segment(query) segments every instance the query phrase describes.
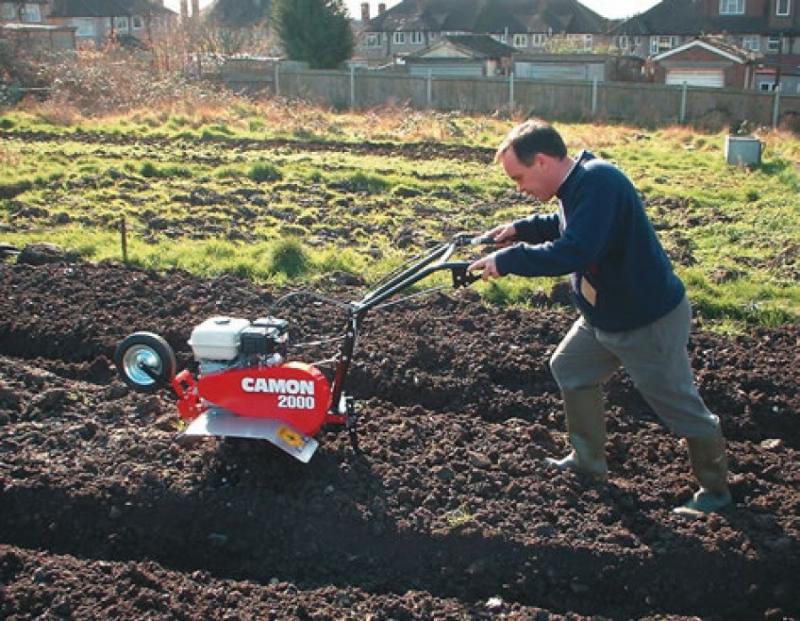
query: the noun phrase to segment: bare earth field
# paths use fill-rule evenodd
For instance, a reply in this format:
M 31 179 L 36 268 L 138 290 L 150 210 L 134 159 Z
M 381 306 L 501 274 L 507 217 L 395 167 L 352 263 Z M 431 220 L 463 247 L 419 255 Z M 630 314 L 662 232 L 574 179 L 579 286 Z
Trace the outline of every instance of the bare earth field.
M 307 466 L 264 444 L 245 441 L 205 442 L 186 448 L 173 444 L 177 417 L 170 395 L 144 396 L 130 392 L 115 376 L 110 361 L 115 344 L 132 330 L 152 330 L 165 336 L 178 353 L 180 366 L 191 365 L 187 339 L 193 326 L 212 314 L 259 317 L 281 292 L 234 278 L 202 279 L 177 271 L 158 273 L 108 264 L 58 262 L 42 265 L 0 263 L 0 614 L 1 619 L 579 619 L 589 617 L 619 619 L 799 619 L 800 610 L 800 327 L 754 328 L 747 336 L 727 338 L 696 328 L 690 352 L 703 398 L 720 417 L 729 443 L 735 507 L 723 514 L 689 522 L 669 512 L 693 490 L 685 448 L 661 426 L 622 373 L 607 382 L 611 483 L 599 485 L 545 468 L 543 458 L 566 450 L 563 415 L 547 359 L 574 317 L 571 310 L 552 305 L 529 311 L 485 307 L 471 290 L 421 299 L 368 316 L 348 388 L 360 401 L 362 454 L 354 453 L 345 432 L 324 431 L 319 451 Z M 326 307 L 297 301 L 279 313 L 291 322 L 294 341 L 339 335 L 342 319 Z M 344 300 L 357 298 L 357 291 L 341 287 L 331 293 Z M 312 362 L 332 353 L 310 351 L 301 359 Z

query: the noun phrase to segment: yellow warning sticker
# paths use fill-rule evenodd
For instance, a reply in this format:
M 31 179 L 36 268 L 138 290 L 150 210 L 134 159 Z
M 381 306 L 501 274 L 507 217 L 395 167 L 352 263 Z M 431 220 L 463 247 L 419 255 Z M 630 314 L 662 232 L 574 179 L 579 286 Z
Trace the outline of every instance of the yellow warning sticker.
M 298 433 L 287 427 L 280 427 L 277 432 L 278 437 L 287 444 L 296 448 L 302 447 L 305 443 L 303 437 Z

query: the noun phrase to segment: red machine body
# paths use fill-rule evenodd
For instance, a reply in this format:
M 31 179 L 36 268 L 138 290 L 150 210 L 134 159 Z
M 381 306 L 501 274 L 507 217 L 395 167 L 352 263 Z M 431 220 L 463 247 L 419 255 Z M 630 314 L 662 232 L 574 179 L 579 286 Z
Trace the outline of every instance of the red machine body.
M 331 389 L 327 378 L 314 366 L 298 362 L 291 362 L 280 365 L 268 367 L 238 368 L 202 376 L 197 381 L 186 370 L 177 375 L 172 383 L 179 400 L 178 406 L 182 419 L 193 420 L 210 407 L 220 408 L 238 416 L 279 421 L 306 435 L 313 436 L 327 423 L 344 424 L 343 417 L 331 413 Z
M 200 377 L 198 381 L 199 395 L 211 403 L 239 416 L 279 420 L 307 435 L 315 435 L 326 421 L 326 417 L 331 405 L 331 391 L 328 381 L 320 371 L 311 365 L 298 362 L 290 362 L 278 366 L 235 369 Z

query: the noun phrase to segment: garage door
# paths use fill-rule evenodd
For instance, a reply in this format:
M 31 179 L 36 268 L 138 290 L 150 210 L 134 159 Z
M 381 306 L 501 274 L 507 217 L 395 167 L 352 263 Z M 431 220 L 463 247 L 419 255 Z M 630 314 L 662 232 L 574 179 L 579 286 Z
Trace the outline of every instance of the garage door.
M 696 70 L 692 71 L 682 70 L 668 70 L 666 76 L 666 85 L 681 85 L 685 83 L 691 86 L 719 88 L 724 87 L 724 75 L 722 70 Z

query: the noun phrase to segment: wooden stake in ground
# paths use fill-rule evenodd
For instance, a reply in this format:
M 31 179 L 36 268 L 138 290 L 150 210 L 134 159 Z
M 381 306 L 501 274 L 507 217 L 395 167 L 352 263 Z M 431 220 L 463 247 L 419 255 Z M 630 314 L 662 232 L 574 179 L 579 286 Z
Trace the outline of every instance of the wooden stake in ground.
M 123 263 L 127 265 L 128 261 L 127 242 L 127 231 L 126 220 L 123 215 L 120 220 L 120 227 L 121 243 L 122 255 Z

